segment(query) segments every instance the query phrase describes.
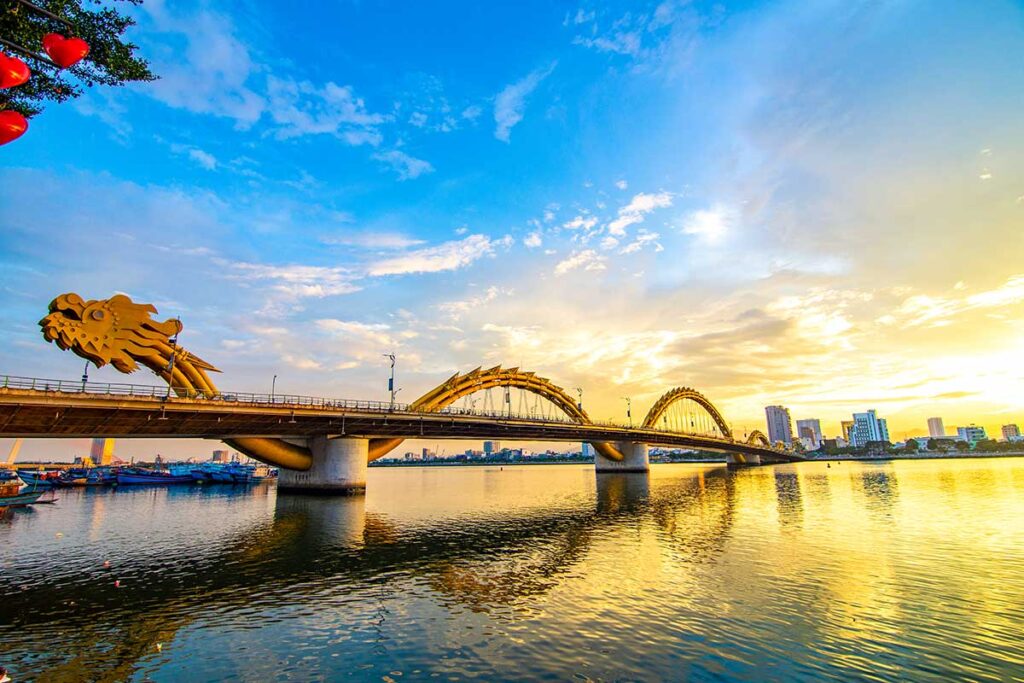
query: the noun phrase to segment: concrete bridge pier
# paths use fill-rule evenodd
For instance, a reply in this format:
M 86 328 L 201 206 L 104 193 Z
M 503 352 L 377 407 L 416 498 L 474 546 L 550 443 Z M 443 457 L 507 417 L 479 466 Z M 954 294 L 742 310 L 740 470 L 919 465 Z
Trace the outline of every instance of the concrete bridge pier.
M 360 438 L 339 438 L 315 437 L 308 440 L 305 445 L 312 451 L 313 463 L 309 470 L 301 471 L 281 468 L 278 483 L 278 491 L 338 495 L 365 495 L 368 460 L 369 440 Z
M 759 455 L 747 453 L 727 453 L 727 468 L 732 470 L 761 465 L 762 461 Z
M 648 447 L 647 443 L 631 442 L 616 442 L 615 446 L 624 456 L 623 460 L 617 461 L 602 456 L 599 452 L 595 452 L 595 469 L 597 473 L 614 472 L 649 472 L 650 467 L 649 462 Z

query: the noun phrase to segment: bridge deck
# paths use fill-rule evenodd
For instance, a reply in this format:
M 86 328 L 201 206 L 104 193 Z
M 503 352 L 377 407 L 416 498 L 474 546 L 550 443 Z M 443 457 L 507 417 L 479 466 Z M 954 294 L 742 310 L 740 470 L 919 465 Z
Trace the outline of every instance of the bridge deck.
M 221 438 L 254 436 L 290 438 L 304 438 L 324 434 L 359 437 L 395 437 L 441 439 L 495 439 L 525 441 L 635 441 L 653 445 L 756 454 L 770 460 L 801 460 L 795 454 L 720 438 L 609 424 L 582 425 L 566 421 L 459 412 L 434 413 L 414 412 L 402 409 L 390 410 L 386 404 L 370 403 L 339 406 L 324 402 L 319 405 L 285 403 L 255 404 L 232 400 L 97 394 L 72 391 L 51 391 L 0 387 L 0 437 L 74 438 L 91 437 L 126 438 Z

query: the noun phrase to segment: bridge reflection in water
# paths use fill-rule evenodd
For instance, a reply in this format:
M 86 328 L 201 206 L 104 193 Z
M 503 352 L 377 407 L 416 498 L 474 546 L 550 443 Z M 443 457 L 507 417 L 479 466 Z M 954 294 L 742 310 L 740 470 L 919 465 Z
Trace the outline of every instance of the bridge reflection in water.
M 791 661 L 817 661 L 809 669 L 824 677 L 837 660 L 894 677 L 896 669 L 885 669 L 887 647 L 897 647 L 886 625 L 895 619 L 917 639 L 941 636 L 957 648 L 942 666 L 971 659 L 999 672 L 1001 658 L 1020 656 L 1022 647 L 950 609 L 934 610 L 930 596 L 992 614 L 1011 614 L 1020 579 L 990 564 L 984 583 L 962 573 L 946 581 L 939 567 L 970 552 L 964 525 L 937 513 L 973 511 L 972 524 L 986 527 L 985 557 L 1024 559 L 997 523 L 1024 491 L 1024 465 L 1005 464 L 1000 474 L 984 477 L 985 464 L 955 473 L 953 487 L 934 468 L 968 464 L 916 463 L 832 466 L 810 463 L 733 472 L 722 467 L 662 466 L 648 475 L 602 474 L 578 466 L 378 470 L 368 497 L 324 498 L 285 495 L 263 487 L 242 494 L 193 489 L 66 493 L 59 507 L 14 516 L 0 527 L 0 636 L 5 662 L 22 678 L 45 681 L 276 679 L 380 678 L 398 670 L 413 678 L 435 673 L 492 679 L 500 672 L 516 671 L 519 677 L 664 678 L 708 675 L 723 669 L 751 676 L 768 664 L 784 679 Z M 892 518 L 911 514 L 920 521 L 907 533 L 892 526 Z M 972 644 L 984 639 L 1001 645 L 983 652 Z

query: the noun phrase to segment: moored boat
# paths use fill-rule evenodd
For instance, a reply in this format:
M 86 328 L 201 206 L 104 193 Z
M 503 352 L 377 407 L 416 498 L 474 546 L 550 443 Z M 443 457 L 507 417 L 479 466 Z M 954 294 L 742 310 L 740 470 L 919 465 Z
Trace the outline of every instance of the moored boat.
M 258 482 L 276 478 L 278 475 L 278 471 L 276 468 L 272 468 L 266 465 L 261 464 L 255 466 L 251 479 L 254 482 Z
M 49 471 L 27 470 L 18 470 L 18 475 L 24 483 L 32 487 L 39 488 L 50 488 L 60 484 L 61 474 L 59 471 L 47 470 Z
M 33 489 L 27 489 L 19 492 L 20 484 L 4 484 L 0 486 L 0 508 L 15 507 L 21 507 L 33 504 L 42 496 L 45 490 Z
M 191 483 L 193 479 L 191 474 L 175 474 L 165 471 L 132 467 L 118 469 L 116 476 L 118 485 L 128 485 L 157 484 L 162 485 Z

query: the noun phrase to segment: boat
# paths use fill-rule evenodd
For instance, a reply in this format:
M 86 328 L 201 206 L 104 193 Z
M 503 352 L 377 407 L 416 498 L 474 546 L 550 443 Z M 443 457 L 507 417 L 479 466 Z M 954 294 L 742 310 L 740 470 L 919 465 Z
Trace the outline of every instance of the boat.
M 16 471 L 12 469 L 0 469 L 0 483 L 12 481 L 17 481 L 19 477 Z
M 163 485 L 193 483 L 192 474 L 175 474 L 168 471 L 146 469 L 138 467 L 130 467 L 126 468 L 118 468 L 116 476 L 118 485 L 131 485 L 154 484 Z
M 0 508 L 15 507 L 23 507 L 35 503 L 42 495 L 46 491 L 37 489 L 28 489 L 19 492 L 20 484 L 4 484 L 0 486 Z
M 233 463 L 226 468 L 234 483 L 251 483 L 253 479 L 253 475 L 256 468 L 252 465 L 244 465 L 237 463 Z
M 276 478 L 278 475 L 278 471 L 276 468 L 272 468 L 266 465 L 261 464 L 255 466 L 251 479 L 254 483 Z
M 208 482 L 213 481 L 212 476 L 212 472 L 216 469 L 216 465 L 212 463 L 203 463 L 197 467 L 193 467 L 189 470 L 193 480 L 197 482 Z
M 59 471 L 51 470 L 41 471 L 37 470 L 33 471 L 23 469 L 18 471 L 18 475 L 24 483 L 32 487 L 39 488 L 50 488 L 60 484 L 61 474 Z
M 62 474 L 60 486 L 83 486 L 92 487 L 113 485 L 117 483 L 116 475 L 111 467 L 103 466 L 98 467 L 82 468 L 69 469 Z

